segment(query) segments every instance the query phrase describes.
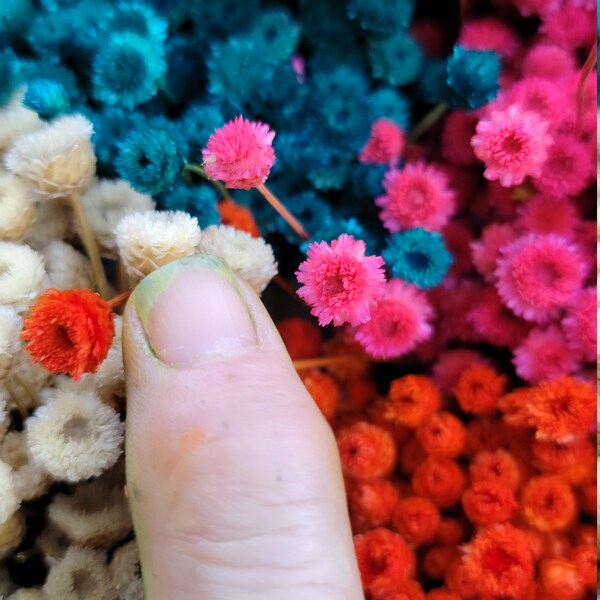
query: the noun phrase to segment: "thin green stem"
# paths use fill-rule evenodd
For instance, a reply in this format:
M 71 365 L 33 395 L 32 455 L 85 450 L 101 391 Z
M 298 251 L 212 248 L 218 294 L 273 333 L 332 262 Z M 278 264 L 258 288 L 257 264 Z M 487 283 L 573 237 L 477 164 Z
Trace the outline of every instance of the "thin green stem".
M 408 139 L 414 142 L 419 138 L 427 131 L 441 118 L 448 108 L 447 104 L 439 103 L 422 118 L 415 126 L 408 135 Z
M 232 198 L 222 182 L 212 179 L 200 165 L 193 163 L 187 163 L 184 168 L 184 172 L 190 172 L 198 175 L 204 179 L 216 188 L 224 199 L 232 200 Z

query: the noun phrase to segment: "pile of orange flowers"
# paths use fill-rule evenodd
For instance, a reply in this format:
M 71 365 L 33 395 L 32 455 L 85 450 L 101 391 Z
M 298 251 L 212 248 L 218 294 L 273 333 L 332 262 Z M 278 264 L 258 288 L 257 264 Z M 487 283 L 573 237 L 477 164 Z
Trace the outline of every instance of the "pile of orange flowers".
M 596 597 L 596 451 L 595 440 L 596 398 L 593 384 L 566 377 L 531 387 L 511 388 L 510 379 L 488 364 L 473 362 L 450 377 L 407 374 L 391 381 L 386 390 L 378 389 L 370 364 L 355 343 L 342 334 L 325 343 L 312 323 L 296 317 L 282 321 L 278 326 L 292 358 L 346 357 L 347 361 L 332 361 L 326 370 L 311 367 L 299 372 L 303 382 L 334 430 L 339 448 L 362 583 L 369 600 L 580 600 Z

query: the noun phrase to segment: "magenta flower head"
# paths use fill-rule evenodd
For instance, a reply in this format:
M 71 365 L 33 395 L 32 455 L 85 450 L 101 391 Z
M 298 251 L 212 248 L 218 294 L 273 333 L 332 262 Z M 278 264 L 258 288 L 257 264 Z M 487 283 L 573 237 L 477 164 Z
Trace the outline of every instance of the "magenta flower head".
M 312 307 L 311 313 L 318 318 L 320 325 L 324 326 L 332 322 L 337 326 L 348 323 L 354 326 L 367 322 L 371 317 L 371 309 L 373 304 L 383 293 L 385 286 L 384 260 L 378 256 L 365 256 L 365 243 L 346 234 L 342 234 L 330 244 L 323 242 L 310 244 L 307 251 L 308 259 L 301 264 L 296 274 L 298 281 L 303 285 L 298 291 L 298 295 Z
M 267 125 L 260 122 L 252 122 L 239 116 L 213 132 L 208 141 L 207 146 L 202 152 L 204 170 L 213 179 L 223 181 L 227 188 L 242 189 L 249 190 L 265 182 L 275 161 L 275 156 L 272 144 L 275 134 Z

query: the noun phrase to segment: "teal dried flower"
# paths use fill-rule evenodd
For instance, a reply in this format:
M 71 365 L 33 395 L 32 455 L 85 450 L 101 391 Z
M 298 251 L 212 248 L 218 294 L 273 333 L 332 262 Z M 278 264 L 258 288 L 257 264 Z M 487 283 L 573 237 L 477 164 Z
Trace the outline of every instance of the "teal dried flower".
M 369 107 L 370 120 L 374 121 L 380 118 L 385 118 L 393 121 L 406 131 L 409 129 L 411 120 L 410 109 L 410 103 L 407 97 L 397 90 L 393 88 L 385 87 L 381 87 L 368 96 L 367 100 Z
M 422 51 L 420 46 L 408 33 L 400 31 L 388 37 L 374 38 L 370 41 L 368 52 L 372 75 L 377 79 L 381 79 L 394 86 L 409 84 L 416 80 L 420 72 L 422 61 Z
M 0 51 L 0 105 L 4 104 L 10 97 L 17 83 L 17 76 L 16 71 L 15 56 L 11 49 Z
M 218 2 L 202 0 L 201 1 L 187 2 L 185 8 L 187 16 L 193 21 L 195 29 L 204 36 L 214 38 L 225 33 L 240 32 L 247 28 L 261 11 L 260 0 L 219 0 Z
M 4 46 L 12 42 L 16 39 L 26 30 L 30 23 L 33 13 L 33 5 L 31 0 L 3 0 L 0 3 L 0 46 Z
M 309 241 L 303 242 L 300 248 L 303 252 L 307 251 L 309 243 L 325 241 L 330 242 L 344 233 L 350 235 L 358 240 L 363 240 L 367 247 L 368 254 L 376 253 L 376 249 L 377 245 L 373 237 L 366 229 L 360 221 L 353 217 L 347 218 L 341 218 L 337 215 L 330 215 L 329 218 L 321 220 L 316 229 L 310 231 L 311 237 Z
M 193 186 L 189 186 L 182 183 L 170 191 L 165 192 L 159 195 L 157 199 L 158 207 L 162 209 L 167 210 L 186 212 L 197 219 L 199 225 L 202 229 L 212 225 L 220 224 L 220 215 L 217 208 L 218 195 L 215 189 L 208 184 Z
M 382 0 L 378 1 L 368 0 L 349 0 L 347 3 L 347 13 L 349 18 L 358 20 L 361 28 L 381 33 L 392 33 L 407 27 L 410 25 L 415 7 L 415 0 Z
M 101 46 L 94 57 L 92 67 L 92 94 L 95 99 L 110 105 L 119 105 L 129 109 L 149 101 L 156 95 L 159 82 L 166 70 L 163 48 L 136 34 L 128 32 L 123 32 L 114 35 Z
M 393 276 L 415 285 L 421 289 L 428 289 L 439 285 L 448 271 L 452 263 L 452 256 L 448 251 L 441 235 L 437 232 L 429 232 L 422 228 L 416 228 L 396 233 L 390 237 L 388 248 L 384 250 L 383 257 L 391 269 Z
M 416 90 L 419 97 L 428 103 L 435 104 L 441 102 L 447 87 L 446 80 L 446 59 L 424 59 L 419 78 L 416 84 Z
M 119 153 L 116 160 L 116 168 L 120 177 L 128 181 L 137 192 L 153 195 L 171 189 L 183 166 L 183 161 L 178 146 L 169 134 L 161 130 L 140 130 L 132 133 L 122 142 L 118 144 Z
M 258 45 L 262 47 L 270 62 L 274 64 L 279 64 L 290 60 L 297 46 L 300 36 L 300 27 L 291 17 L 287 11 L 278 9 L 261 12 L 253 22 L 248 34 L 253 38 Z
M 68 111 L 70 106 L 68 95 L 64 87 L 61 83 L 55 81 L 44 79 L 39 79 L 32 81 L 28 86 L 23 101 L 24 106 L 36 112 L 42 120 L 49 120 Z
M 126 1 L 128 2 L 118 2 L 115 6 L 110 8 L 101 25 L 102 30 L 111 35 L 120 32 L 129 32 L 134 33 L 148 40 L 152 43 L 160 46 L 164 44 L 167 36 L 167 23 L 165 19 L 157 14 L 151 7 L 144 3 Z

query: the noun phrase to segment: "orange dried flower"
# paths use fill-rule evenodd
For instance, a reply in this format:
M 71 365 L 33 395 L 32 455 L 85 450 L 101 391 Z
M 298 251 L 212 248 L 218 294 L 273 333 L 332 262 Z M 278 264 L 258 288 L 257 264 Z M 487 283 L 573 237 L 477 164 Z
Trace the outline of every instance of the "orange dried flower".
M 533 555 L 526 534 L 509 524 L 491 526 L 478 534 L 467 547 L 462 563 L 470 574 L 479 594 L 497 595 L 505 598 L 516 599 L 525 592 L 533 579 L 534 567 Z
M 96 293 L 88 289 L 59 290 L 49 289 L 37 299 L 31 307 L 29 315 L 24 322 L 21 337 L 28 342 L 26 348 L 34 361 L 39 363 L 50 372 L 70 374 L 76 382 L 85 373 L 94 373 L 107 356 L 115 332 L 114 315 L 110 306 Z
M 441 395 L 439 390 L 432 380 L 424 376 L 418 375 L 408 375 L 392 381 L 388 394 L 389 404 L 386 413 L 386 418 L 398 424 L 411 428 L 416 428 L 441 407 Z
M 487 415 L 495 412 L 498 400 L 505 390 L 508 382 L 507 377 L 498 373 L 487 365 L 476 363 L 462 372 L 453 390 L 455 396 L 463 412 L 479 415 Z
M 463 453 L 466 447 L 466 430 L 461 420 L 451 413 L 444 411 L 439 411 L 432 415 L 417 428 L 416 433 L 416 437 L 425 452 L 429 455 L 442 458 L 454 458 Z
M 503 449 L 499 449 L 494 451 L 486 451 L 477 453 L 469 466 L 469 474 L 472 482 L 489 481 L 500 483 L 513 491 L 517 490 L 521 483 L 522 477 L 521 470 L 518 462 L 511 453 Z
M 572 541 L 575 546 L 585 546 L 590 545 L 595 546 L 597 541 L 597 535 L 598 531 L 596 526 L 591 524 L 582 524 L 577 527 L 572 533 Z
M 356 479 L 371 479 L 388 475 L 394 468 L 396 460 L 396 448 L 393 438 L 389 432 L 382 428 L 363 421 L 359 421 L 348 427 L 344 427 L 337 432 L 336 437 L 341 458 L 342 468 L 345 474 Z
M 578 438 L 568 443 L 562 443 L 549 440 L 534 440 L 531 447 L 536 466 L 542 471 L 560 475 L 565 480 L 574 485 L 578 485 L 595 474 L 596 458 L 596 447 L 590 439 Z
M 595 474 L 584 481 L 579 487 L 581 499 L 581 509 L 587 514 L 594 516 L 596 515 L 597 505 L 597 483 Z
M 469 454 L 475 454 L 484 451 L 490 451 L 495 450 L 503 446 L 502 432 L 500 427 L 501 421 L 489 418 L 480 418 L 472 421 L 467 427 L 467 450 Z
M 577 514 L 577 502 L 573 491 L 570 485 L 559 477 L 548 475 L 543 475 L 530 478 L 523 487 L 521 494 L 521 511 L 523 516 L 530 525 L 542 531 L 554 531 L 563 529 L 572 523 Z
M 393 591 L 374 596 L 374 600 L 425 600 L 425 594 L 421 586 L 417 581 L 410 579 L 401 584 Z
M 478 588 L 474 573 L 465 565 L 461 559 L 458 559 L 448 565 L 445 574 L 445 582 L 449 590 L 457 594 L 462 598 L 472 600 L 479 599 Z
M 250 210 L 240 205 L 233 200 L 227 198 L 220 201 L 217 206 L 221 219 L 221 223 L 225 225 L 229 225 L 239 230 L 244 231 L 255 237 L 260 237 L 260 232 L 258 226 Z
M 423 558 L 422 565 L 423 571 L 429 578 L 440 581 L 443 581 L 445 573 L 449 565 L 453 563 L 459 556 L 459 549 L 455 546 L 440 545 L 429 548 Z
M 440 544 L 450 546 L 457 546 L 462 542 L 465 536 L 465 531 L 463 526 L 459 520 L 451 517 L 442 518 L 439 529 L 438 528 L 437 540 Z
M 436 505 L 426 497 L 418 496 L 411 496 L 402 499 L 398 502 L 394 511 L 392 522 L 393 528 L 402 535 L 407 542 L 417 544 L 422 544 L 430 541 L 434 539 L 437 533 L 441 520 L 440 512 Z
M 489 525 L 506 521 L 509 519 L 517 506 L 517 503 L 511 489 L 501 482 L 493 481 L 481 481 L 473 483 L 465 492 L 462 497 L 462 503 L 464 511 L 468 519 L 473 523 L 477 525 Z
M 412 436 L 403 444 L 400 450 L 400 467 L 405 475 L 412 476 L 417 467 L 424 461 L 427 456 L 425 452 L 415 436 Z
M 596 591 L 597 575 L 597 566 L 598 552 L 595 544 L 582 544 L 575 547 L 570 551 L 569 556 L 570 560 L 576 565 L 578 572 L 585 587 L 589 590 Z
M 458 595 L 445 588 L 438 588 L 430 591 L 426 596 L 426 600 L 464 600 Z
M 539 580 L 540 596 L 546 600 L 582 600 L 585 594 L 585 587 L 583 579 L 575 563 L 569 560 L 562 558 L 543 559 L 540 567 Z
M 386 528 L 377 528 L 361 534 L 354 536 L 354 542 L 358 565 L 364 590 L 376 596 L 393 591 L 401 584 L 413 576 L 415 569 L 415 558 L 411 550 L 401 536 Z
M 345 380 L 343 388 L 343 404 L 344 408 L 360 410 L 375 399 L 377 395 L 377 391 L 375 383 L 372 378 L 362 375 L 363 376 L 352 377 Z
M 416 468 L 412 478 L 412 486 L 415 493 L 430 498 L 439 508 L 447 508 L 458 502 L 466 486 L 466 477 L 459 464 L 450 459 L 437 459 L 430 456 Z
M 339 405 L 340 399 L 340 393 L 338 384 L 331 376 L 317 369 L 307 369 L 299 372 L 299 375 L 309 393 L 325 418 L 332 423 Z
M 301 317 L 292 317 L 282 320 L 277 324 L 277 328 L 287 350 L 292 360 L 296 360 L 316 357 L 320 356 L 322 348 L 322 341 L 321 334 L 318 327 L 310 321 Z
M 370 529 L 389 525 L 395 508 L 400 498 L 400 492 L 397 486 L 390 481 L 383 479 L 375 479 L 371 481 L 360 481 L 355 484 L 348 495 L 348 500 L 352 521 L 360 528 Z
M 355 360 L 351 360 L 328 366 L 328 370 L 341 382 L 366 374 L 370 368 L 369 358 L 362 347 L 346 329 L 339 329 L 335 334 L 333 338 L 324 343 L 323 347 L 324 355 L 329 357 L 342 356 L 355 356 L 360 357 Z

